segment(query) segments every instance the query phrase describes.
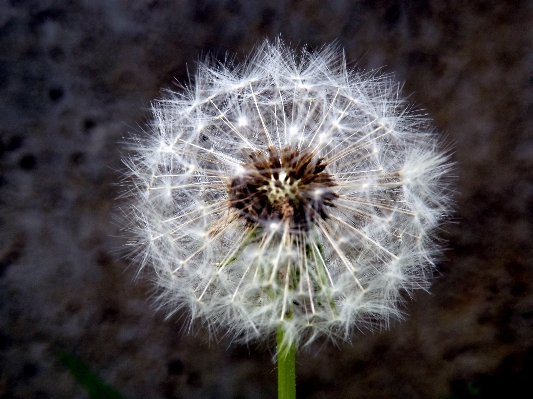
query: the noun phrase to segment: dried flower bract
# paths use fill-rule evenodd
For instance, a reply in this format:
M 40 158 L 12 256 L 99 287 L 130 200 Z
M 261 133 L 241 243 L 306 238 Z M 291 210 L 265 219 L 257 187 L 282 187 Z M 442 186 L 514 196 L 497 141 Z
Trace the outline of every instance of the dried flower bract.
M 287 340 L 299 346 L 320 336 L 348 339 L 353 329 L 387 324 L 390 318 L 400 316 L 397 306 L 403 292 L 427 288 L 438 249 L 434 234 L 449 205 L 449 193 L 443 177 L 450 167 L 445 154 L 438 149 L 436 138 L 423 120 L 409 112 L 408 106 L 398 97 L 399 87 L 388 78 L 347 70 L 342 54 L 334 45 L 312 53 L 304 50 L 296 54 L 279 40 L 261 44 L 247 62 L 236 66 L 209 62 L 200 65 L 193 84 L 154 103 L 151 134 L 136 139 L 134 155 L 127 159 L 134 185 L 130 191 L 134 197 L 132 227 L 136 238 L 131 244 L 141 266 L 152 266 L 162 301 L 172 313 L 185 308 L 193 321 L 198 319 L 214 330 L 223 329 L 239 340 L 267 339 L 282 325 Z

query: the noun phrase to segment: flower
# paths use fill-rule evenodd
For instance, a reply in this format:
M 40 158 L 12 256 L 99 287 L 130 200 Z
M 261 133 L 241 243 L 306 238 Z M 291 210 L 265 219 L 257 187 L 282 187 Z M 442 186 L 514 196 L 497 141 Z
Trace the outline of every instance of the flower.
M 391 317 L 401 317 L 398 305 L 405 292 L 427 288 L 439 247 L 434 232 L 449 209 L 450 199 L 445 176 L 450 167 L 446 153 L 439 150 L 436 137 L 427 126 L 427 121 L 413 114 L 398 95 L 399 86 L 387 78 L 348 70 L 341 52 L 333 45 L 314 52 L 294 52 L 280 40 L 260 44 L 249 61 L 236 65 L 208 61 L 199 65 L 194 83 L 152 104 L 153 119 L 149 134 L 136 139 L 134 155 L 126 160 L 133 182 L 132 248 L 141 267 L 152 266 L 162 302 L 171 314 L 185 308 L 193 321 L 199 319 L 214 331 L 222 329 L 237 340 L 248 341 L 272 336 L 282 326 L 287 342 L 302 346 L 321 336 L 348 340 L 354 329 L 388 324 Z

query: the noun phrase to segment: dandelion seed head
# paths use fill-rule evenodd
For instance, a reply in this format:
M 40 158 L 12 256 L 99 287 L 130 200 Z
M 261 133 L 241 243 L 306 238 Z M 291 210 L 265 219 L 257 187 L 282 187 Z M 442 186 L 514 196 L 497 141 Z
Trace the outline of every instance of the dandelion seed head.
M 200 64 L 194 82 L 181 93 L 174 93 L 153 103 L 153 121 L 149 136 L 135 141 L 136 153 L 125 161 L 131 171 L 133 204 L 131 229 L 135 237 L 134 254 L 141 267 L 151 266 L 160 289 L 161 300 L 172 315 L 181 309 L 187 310 L 191 320 L 200 320 L 214 332 L 219 328 L 239 340 L 269 339 L 282 324 L 289 341 L 302 346 L 322 336 L 334 339 L 349 339 L 353 330 L 388 325 L 391 318 L 401 317 L 397 304 L 402 292 L 426 288 L 439 250 L 435 235 L 440 221 L 450 212 L 450 194 L 445 176 L 451 166 L 426 121 L 418 119 L 398 96 L 398 85 L 386 77 L 348 71 L 339 49 L 332 45 L 312 53 L 305 50 L 296 53 L 280 40 L 262 43 L 248 62 L 240 65 Z

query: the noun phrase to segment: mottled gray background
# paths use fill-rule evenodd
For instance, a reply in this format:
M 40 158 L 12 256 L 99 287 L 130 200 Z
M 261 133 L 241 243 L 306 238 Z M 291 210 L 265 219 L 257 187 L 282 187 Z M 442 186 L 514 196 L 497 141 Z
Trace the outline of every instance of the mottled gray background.
M 338 39 L 353 66 L 366 70 L 381 67 L 405 83 L 404 94 L 431 116 L 438 131 L 455 143 L 457 186 L 455 223 L 445 227 L 450 248 L 436 275 L 431 293 L 418 292 L 406 306 L 407 319 L 381 334 L 356 333 L 351 344 L 318 346 L 298 356 L 298 397 L 303 398 L 445 398 L 532 397 L 533 359 L 533 1 L 354 0 L 282 1 L 237 0 L 195 1 L 133 0 L 0 0 L 0 398 L 83 398 L 88 397 L 57 358 L 61 350 L 81 357 L 95 372 L 130 398 L 276 398 L 276 372 L 268 348 L 234 346 L 225 341 L 209 343 L 201 328 L 190 336 L 180 330 L 180 319 L 164 320 L 164 313 L 153 311 L 149 281 L 132 282 L 137 268 L 120 259 L 119 229 L 111 220 L 117 200 L 122 137 L 141 130 L 150 100 L 158 96 L 161 88 L 177 88 L 174 79 L 183 81 L 200 56 L 210 52 L 221 58 L 229 51 L 241 59 L 259 40 L 281 34 L 289 42 L 315 47 Z

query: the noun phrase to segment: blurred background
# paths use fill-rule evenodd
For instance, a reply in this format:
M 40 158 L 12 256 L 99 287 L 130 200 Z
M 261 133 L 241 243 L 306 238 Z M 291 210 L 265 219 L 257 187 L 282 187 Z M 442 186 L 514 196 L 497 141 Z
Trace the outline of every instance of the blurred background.
M 276 398 L 276 369 L 267 346 L 237 346 L 228 341 L 210 342 L 201 327 L 188 334 L 178 316 L 165 321 L 165 313 L 153 309 L 151 281 L 134 279 L 137 267 L 120 258 L 124 241 L 113 218 L 120 204 L 123 138 L 142 129 L 149 115 L 146 109 L 162 88 L 178 89 L 176 82 L 185 82 L 208 52 L 221 59 L 230 53 L 241 59 L 261 40 L 279 35 L 294 46 L 318 47 L 335 40 L 344 47 L 351 66 L 366 71 L 380 68 L 404 83 L 403 94 L 418 107 L 425 110 L 446 142 L 455 142 L 456 214 L 442 233 L 449 246 L 435 276 L 431 293 L 419 292 L 405 305 L 406 319 L 381 333 L 358 332 L 346 345 L 318 344 L 297 356 L 298 398 L 444 398 L 532 397 L 533 351 L 533 1 L 375 0 L 278 1 L 272 0 L 0 0 L 0 398 L 85 398 L 89 396 L 69 370 L 65 357 L 84 362 L 93 372 L 127 398 Z

